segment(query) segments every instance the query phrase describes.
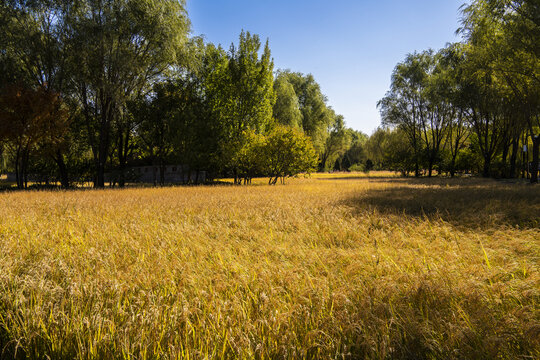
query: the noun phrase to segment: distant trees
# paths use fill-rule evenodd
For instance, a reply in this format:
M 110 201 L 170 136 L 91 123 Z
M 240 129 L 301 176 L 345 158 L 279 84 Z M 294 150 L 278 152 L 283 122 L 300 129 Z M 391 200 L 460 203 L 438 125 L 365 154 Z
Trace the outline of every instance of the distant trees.
M 333 126 L 336 121 L 336 114 L 327 104 L 327 97 L 322 93 L 319 85 L 311 74 L 305 75 L 301 73 L 286 70 L 278 73 L 277 77 L 279 81 L 287 81 L 292 87 L 298 100 L 298 106 L 301 116 L 301 128 L 306 135 L 310 137 L 316 150 L 320 154 L 324 153 L 326 140 L 329 135 L 328 129 Z M 286 123 L 286 120 L 277 118 L 282 123 Z

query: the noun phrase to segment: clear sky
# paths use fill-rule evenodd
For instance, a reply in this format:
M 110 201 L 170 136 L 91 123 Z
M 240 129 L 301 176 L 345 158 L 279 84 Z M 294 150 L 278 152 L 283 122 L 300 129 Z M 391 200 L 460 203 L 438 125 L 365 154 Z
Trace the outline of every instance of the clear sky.
M 271 0 L 187 0 L 188 13 L 192 23 L 192 35 L 204 35 L 206 40 L 228 49 L 232 42 L 236 43 L 242 29 L 259 35 L 263 42 L 268 37 L 276 69 L 288 69 L 313 75 L 336 112 L 345 116 L 347 126 L 370 134 L 381 123 L 376 104 L 389 88 L 391 73 L 396 64 L 404 59 L 406 54 L 431 48 L 440 49 L 448 42 L 459 41 L 454 32 L 459 26 L 459 8 L 466 0 Z

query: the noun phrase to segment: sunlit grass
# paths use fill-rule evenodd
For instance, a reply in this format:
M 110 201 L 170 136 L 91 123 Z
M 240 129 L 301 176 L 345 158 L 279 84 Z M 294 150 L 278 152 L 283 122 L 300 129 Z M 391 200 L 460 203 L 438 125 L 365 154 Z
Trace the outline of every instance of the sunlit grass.
M 285 186 L 231 186 L 52 192 L 15 192 L 0 194 L 0 345 L 3 358 L 267 358 L 508 358 L 534 358 L 540 356 L 540 278 L 538 270 L 540 251 L 540 187 L 472 179 L 408 179 L 337 174 L 294 179 Z

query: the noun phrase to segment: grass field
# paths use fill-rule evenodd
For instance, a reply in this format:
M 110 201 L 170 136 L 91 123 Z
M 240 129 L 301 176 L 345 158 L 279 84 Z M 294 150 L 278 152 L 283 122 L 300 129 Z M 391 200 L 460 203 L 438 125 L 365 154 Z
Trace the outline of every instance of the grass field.
M 540 187 L 478 179 L 407 179 L 338 174 L 291 180 L 286 186 L 229 186 L 53 192 L 12 192 L 0 194 L 0 348 L 2 358 L 49 358 L 53 359 L 92 358 L 261 358 L 476 359 L 540 359 Z

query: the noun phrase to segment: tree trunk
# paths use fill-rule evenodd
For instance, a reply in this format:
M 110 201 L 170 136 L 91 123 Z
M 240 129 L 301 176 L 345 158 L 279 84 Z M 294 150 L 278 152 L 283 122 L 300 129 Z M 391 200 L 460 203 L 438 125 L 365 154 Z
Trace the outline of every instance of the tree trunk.
M 510 142 L 506 143 L 506 141 L 504 145 L 503 143 L 502 162 L 503 168 L 503 172 L 501 175 L 503 178 L 507 178 L 511 177 L 506 170 L 510 168 L 507 165 L 507 159 L 510 148 L 511 143 Z
M 126 180 L 125 179 L 125 172 L 126 166 L 125 162 L 119 164 L 119 175 L 118 184 L 121 188 L 125 187 Z
M 102 110 L 99 137 L 98 152 L 96 168 L 97 173 L 95 187 L 100 188 L 105 188 L 105 174 L 106 162 L 108 158 L 110 142 L 110 131 L 114 116 L 114 107 L 110 98 L 101 101 L 102 105 Z
M 530 172 L 531 170 L 531 178 L 530 182 L 533 183 L 538 183 L 538 172 L 539 162 L 540 140 L 540 135 L 534 136 L 533 134 L 532 138 L 533 142 L 533 155 Z
M 104 188 L 105 186 L 105 169 L 107 157 L 107 147 L 105 146 L 105 142 L 104 140 L 100 140 L 99 152 L 97 157 L 98 161 L 96 165 L 97 169 L 96 180 L 97 180 L 95 186 L 97 188 Z
M 124 125 L 124 127 L 120 127 L 117 140 L 118 142 L 117 148 L 118 148 L 119 173 L 119 187 L 125 187 L 126 179 L 126 175 L 125 173 L 127 168 L 128 158 L 130 154 L 130 128 L 128 125 Z
M 491 164 L 491 157 L 485 156 L 484 155 L 484 159 L 483 174 L 482 172 L 483 177 L 488 177 L 490 176 Z
M 516 165 L 517 155 L 519 147 L 519 136 L 514 138 L 512 141 L 512 151 L 510 159 L 510 164 L 509 177 L 512 178 L 516 177 Z
M 28 187 L 28 169 L 29 157 L 29 153 L 28 149 L 25 149 L 23 152 L 22 168 L 24 181 L 24 188 L 27 189 Z
M 160 160 L 159 173 L 160 171 L 160 186 L 164 186 L 165 184 L 165 169 L 166 167 L 163 160 Z
M 234 185 L 238 185 L 239 184 L 238 179 L 237 171 L 236 167 L 233 171 L 234 179 Z
M 67 167 L 65 163 L 64 158 L 60 150 L 57 150 L 55 159 L 54 159 L 57 164 L 59 172 L 60 177 L 61 187 L 65 189 L 69 188 L 69 179 Z
M 20 148 L 17 148 L 15 160 L 15 172 L 16 178 L 17 188 L 22 189 L 21 167 L 20 160 Z

